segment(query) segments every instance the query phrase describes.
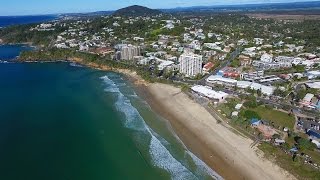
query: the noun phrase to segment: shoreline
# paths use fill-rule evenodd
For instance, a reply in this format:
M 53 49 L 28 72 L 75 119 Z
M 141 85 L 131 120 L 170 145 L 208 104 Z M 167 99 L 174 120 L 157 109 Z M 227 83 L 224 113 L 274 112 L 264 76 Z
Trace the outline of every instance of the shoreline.
M 268 179 L 272 180 L 277 179 L 297 179 L 292 175 L 271 161 L 264 158 L 263 153 L 256 147 L 251 148 L 250 146 L 253 141 L 249 138 L 244 137 L 233 132 L 229 128 L 222 124 L 218 124 L 216 119 L 204 108 L 190 98 L 178 88 L 171 85 L 156 83 L 135 83 L 142 80 L 139 76 L 131 76 L 131 73 L 122 73 L 127 77 L 129 81 L 133 83 L 137 94 L 145 100 L 150 106 L 153 111 L 168 121 L 174 132 L 187 148 L 212 169 L 225 179 L 250 179 L 254 180 L 258 177 L 261 179 Z
M 216 119 L 204 108 L 191 99 L 178 88 L 171 85 L 155 83 L 150 83 L 142 79 L 137 73 L 127 69 L 112 68 L 105 65 L 100 65 L 93 63 L 85 63 L 80 59 L 68 59 L 68 62 L 74 62 L 92 68 L 104 71 L 111 71 L 125 75 L 133 85 L 138 95 L 144 99 L 150 106 L 153 111 L 168 121 L 174 132 L 188 149 L 205 163 L 212 169 L 225 179 L 257 179 L 258 176 L 261 179 L 297 179 L 287 172 L 271 161 L 262 158 L 262 152 L 255 148 L 250 148 L 252 140 L 236 134 L 229 129 L 217 123 Z
M 225 179 L 257 179 L 259 176 L 259 179 L 296 179 L 296 178 L 272 162 L 261 157 L 261 151 L 257 155 L 258 148 L 250 148 L 252 140 L 236 134 L 217 122 L 215 118 L 204 108 L 191 99 L 178 88 L 166 84 L 152 83 L 154 84 L 140 85 L 138 88 L 142 97 L 144 97 L 147 102 L 156 113 L 168 120 L 174 131 L 188 149 L 196 155 L 212 169 Z

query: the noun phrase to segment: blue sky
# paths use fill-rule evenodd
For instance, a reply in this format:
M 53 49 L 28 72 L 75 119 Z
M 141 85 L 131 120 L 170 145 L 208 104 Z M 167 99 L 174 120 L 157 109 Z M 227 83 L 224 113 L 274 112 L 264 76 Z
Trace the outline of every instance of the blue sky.
M 309 0 L 2 0 L 0 8 L 0 15 L 20 15 L 43 14 L 73 12 L 88 12 L 110 10 L 114 10 L 134 4 L 147 6 L 151 8 L 164 8 L 185 7 L 189 6 L 210 5 L 221 5 L 238 4 L 259 3 L 282 2 L 311 1 Z

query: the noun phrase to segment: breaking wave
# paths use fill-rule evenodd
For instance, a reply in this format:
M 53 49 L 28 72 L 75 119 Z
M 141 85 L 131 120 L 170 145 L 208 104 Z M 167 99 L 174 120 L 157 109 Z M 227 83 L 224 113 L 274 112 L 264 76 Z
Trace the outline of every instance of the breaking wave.
M 125 127 L 133 130 L 139 133 L 139 137 L 144 137 L 137 140 L 139 141 L 143 139 L 149 139 L 148 146 L 148 151 L 152 161 L 153 165 L 166 171 L 170 174 L 171 178 L 175 180 L 190 180 L 202 178 L 197 174 L 202 174 L 198 172 L 192 173 L 189 169 L 176 159 L 173 156 L 170 152 L 166 147 L 169 143 L 163 139 L 159 140 L 156 133 L 152 131 L 148 125 L 145 122 L 138 111 L 131 103 L 128 97 L 133 96 L 138 96 L 135 94 L 126 96 L 120 91 L 119 87 L 123 86 L 123 83 L 119 86 L 111 78 L 119 79 L 119 77 L 109 76 L 104 76 L 100 78 L 104 81 L 106 87 L 105 87 L 104 91 L 110 93 L 114 93 L 116 97 L 115 108 L 125 116 L 123 123 Z M 191 157 L 196 165 L 198 171 L 205 172 L 213 178 L 216 179 L 222 179 L 219 175 L 212 170 L 204 163 L 194 155 L 188 151 L 187 152 Z M 163 140 L 166 142 L 164 146 L 161 140 Z

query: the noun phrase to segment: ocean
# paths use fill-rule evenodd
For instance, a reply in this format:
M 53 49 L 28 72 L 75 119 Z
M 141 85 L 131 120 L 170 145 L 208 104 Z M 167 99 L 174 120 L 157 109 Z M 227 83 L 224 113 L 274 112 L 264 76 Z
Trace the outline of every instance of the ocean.
M 126 179 L 135 180 L 150 179 L 154 180 L 179 179 L 221 179 L 218 175 L 193 154 L 187 150 L 171 129 L 166 120 L 154 113 L 145 100 L 136 94 L 132 85 L 123 75 L 117 73 L 100 71 L 84 67 L 72 66 L 68 63 L 0 63 L 0 174 L 0 179 L 12 180 L 27 179 L 37 180 L 52 179 L 103 180 L 101 179 L 122 180 Z M 9 46 L 0 46 L 0 59 L 8 58 L 7 52 L 1 49 Z M 16 57 L 19 53 L 20 45 L 9 47 L 17 50 L 11 52 L 11 57 Z
M 57 16 L 53 15 L 36 15 L 34 16 L 0 16 L 0 27 L 4 27 L 12 25 L 24 24 L 37 23 L 42 22 L 49 21 L 53 20 L 57 18 Z
M 15 59 L 18 57 L 21 51 L 28 51 L 33 49 L 32 47 L 25 45 L 1 45 L 0 43 L 0 61 L 7 61 Z

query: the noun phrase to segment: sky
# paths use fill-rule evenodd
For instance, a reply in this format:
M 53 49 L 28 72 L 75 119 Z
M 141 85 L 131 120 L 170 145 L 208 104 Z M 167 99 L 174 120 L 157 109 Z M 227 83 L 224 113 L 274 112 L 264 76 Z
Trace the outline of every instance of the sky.
M 23 15 L 47 14 L 66 13 L 91 12 L 98 11 L 117 10 L 117 9 L 132 5 L 141 5 L 146 6 L 150 8 L 158 8 L 156 9 L 165 8 L 185 7 L 194 6 L 203 6 L 219 5 L 242 4 L 264 3 L 283 2 L 312 1 L 310 0 L 2 0 L 0 7 L 0 16 Z

